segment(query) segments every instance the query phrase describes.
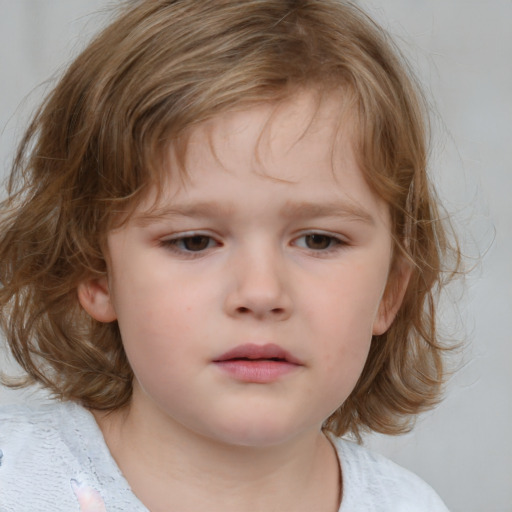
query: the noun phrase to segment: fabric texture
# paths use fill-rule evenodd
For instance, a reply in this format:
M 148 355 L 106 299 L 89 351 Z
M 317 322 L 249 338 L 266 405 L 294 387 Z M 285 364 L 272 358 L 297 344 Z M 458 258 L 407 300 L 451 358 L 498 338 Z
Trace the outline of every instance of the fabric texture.
M 9 406 L 0 409 L 0 512 L 148 512 L 142 503 L 136 498 L 108 450 L 101 432 L 92 414 L 77 404 L 55 402 L 35 408 Z M 339 512 L 447 512 L 446 508 L 434 491 L 416 475 L 400 467 L 384 457 L 343 439 L 332 438 L 342 470 L 343 480 L 343 497 Z

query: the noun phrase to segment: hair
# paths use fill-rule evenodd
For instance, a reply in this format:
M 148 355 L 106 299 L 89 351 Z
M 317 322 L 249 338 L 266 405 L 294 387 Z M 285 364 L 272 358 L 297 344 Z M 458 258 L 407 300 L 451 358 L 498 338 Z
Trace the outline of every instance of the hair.
M 133 373 L 125 355 L 117 322 L 101 323 L 91 319 L 79 305 L 76 286 L 85 279 L 106 274 L 105 248 L 108 232 L 123 221 L 162 177 L 161 161 L 170 144 L 178 145 L 195 126 L 224 112 L 267 102 L 281 102 L 299 89 L 349 94 L 352 98 L 356 128 L 355 145 L 361 170 L 373 191 L 389 205 L 396 259 L 407 259 L 412 273 L 403 303 L 389 331 L 373 338 L 369 356 L 360 378 L 349 398 L 326 420 L 324 428 L 337 435 L 351 433 L 358 437 L 366 429 L 395 435 L 410 428 L 414 416 L 438 403 L 444 379 L 444 350 L 436 323 L 436 298 L 450 274 L 444 266 L 451 247 L 427 173 L 428 109 L 410 71 L 386 33 L 353 3 L 334 0 L 149 0 L 127 3 L 111 24 L 74 60 L 35 115 L 19 147 L 8 183 L 9 197 L 1 204 L 0 231 L 0 320 L 13 356 L 26 373 L 22 384 L 39 383 L 61 399 L 78 401 L 88 408 L 112 411 L 130 402 Z

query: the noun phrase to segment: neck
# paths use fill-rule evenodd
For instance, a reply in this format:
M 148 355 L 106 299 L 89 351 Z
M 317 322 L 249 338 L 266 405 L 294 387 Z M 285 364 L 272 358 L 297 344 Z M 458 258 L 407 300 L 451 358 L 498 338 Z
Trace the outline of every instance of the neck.
M 171 421 L 166 421 L 164 426 L 153 421 L 146 411 L 141 411 L 132 405 L 125 410 L 108 415 L 95 414 L 111 453 L 138 498 L 153 512 L 176 510 L 184 511 L 211 510 L 258 512 L 272 510 L 316 511 L 337 512 L 340 500 L 339 465 L 333 447 L 319 429 L 305 432 L 281 443 L 262 447 L 240 446 L 221 443 L 191 431 Z

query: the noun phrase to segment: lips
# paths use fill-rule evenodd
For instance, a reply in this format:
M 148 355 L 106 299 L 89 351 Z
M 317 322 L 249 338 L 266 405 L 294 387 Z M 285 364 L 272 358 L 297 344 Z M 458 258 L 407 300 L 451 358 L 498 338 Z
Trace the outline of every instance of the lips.
M 279 380 L 303 366 L 302 362 L 277 345 L 273 344 L 258 345 L 256 344 L 246 344 L 235 347 L 217 358 L 213 362 L 222 372 L 237 380 L 245 382 L 262 383 L 267 383 Z

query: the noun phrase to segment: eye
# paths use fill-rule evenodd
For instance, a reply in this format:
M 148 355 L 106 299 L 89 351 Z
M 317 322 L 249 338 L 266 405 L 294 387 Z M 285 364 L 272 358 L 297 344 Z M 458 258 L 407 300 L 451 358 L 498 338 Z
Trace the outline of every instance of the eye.
M 190 236 L 183 236 L 178 238 L 168 239 L 161 242 L 163 246 L 168 247 L 180 252 L 198 253 L 219 245 L 213 238 L 205 235 L 192 235 Z
M 339 238 L 334 236 L 322 233 L 308 233 L 296 239 L 295 245 L 301 248 L 311 250 L 311 251 L 326 252 L 347 245 L 346 242 Z
M 320 234 L 311 234 L 304 237 L 305 241 L 305 245 L 310 249 L 317 250 L 324 250 L 329 248 L 335 241 L 332 237 L 326 235 Z

